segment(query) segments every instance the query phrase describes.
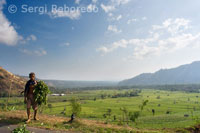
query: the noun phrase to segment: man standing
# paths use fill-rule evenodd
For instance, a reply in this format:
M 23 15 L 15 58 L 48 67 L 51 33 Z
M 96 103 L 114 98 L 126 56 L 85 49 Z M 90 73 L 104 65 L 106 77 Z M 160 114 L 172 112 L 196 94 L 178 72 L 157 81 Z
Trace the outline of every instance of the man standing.
M 31 105 L 34 111 L 34 120 L 38 120 L 37 117 L 37 103 L 35 102 L 33 90 L 34 90 L 35 86 L 37 83 L 37 81 L 35 79 L 35 73 L 30 73 L 29 76 L 30 80 L 26 83 L 25 87 L 24 96 L 24 103 L 28 104 L 27 105 L 27 112 L 28 120 L 26 121 L 27 123 L 30 122 L 31 118 L 30 120 L 30 113 Z

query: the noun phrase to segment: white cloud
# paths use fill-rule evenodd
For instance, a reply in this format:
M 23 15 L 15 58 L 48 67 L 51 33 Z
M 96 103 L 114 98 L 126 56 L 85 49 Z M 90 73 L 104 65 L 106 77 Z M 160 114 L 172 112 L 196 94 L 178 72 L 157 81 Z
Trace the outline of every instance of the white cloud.
M 131 23 L 143 20 L 144 21 L 148 19 L 145 17 L 143 17 L 140 19 L 136 18 L 138 19 L 134 18 L 130 19 L 127 21 L 127 24 L 131 24 Z
M 129 19 L 127 22 L 127 24 L 129 24 L 133 22 L 137 22 L 139 20 L 134 18 L 133 19 Z
M 97 8 L 96 5 L 92 4 L 90 4 L 87 6 L 87 10 L 90 12 L 96 9 L 94 8 Z
M 108 20 L 111 21 L 118 21 L 122 19 L 122 15 L 121 14 L 117 16 L 115 16 L 111 13 L 109 13 L 108 16 Z
M 43 49 L 33 50 L 33 51 L 26 49 L 20 49 L 20 53 L 21 52 L 28 55 L 32 55 L 35 56 L 33 55 L 38 56 L 43 56 L 47 54 L 47 52 Z
M 97 3 L 98 0 L 92 0 L 92 3 Z
M 115 50 L 119 48 L 126 48 L 129 46 L 127 45 L 132 45 L 138 47 L 140 47 L 140 45 L 144 45 L 150 43 L 151 43 L 158 39 L 158 38 L 159 37 L 155 36 L 151 38 L 141 39 L 132 39 L 128 40 L 122 39 L 118 41 L 112 43 L 109 47 L 103 46 L 101 46 L 101 47 L 97 49 L 97 51 L 102 52 L 104 53 L 102 54 L 106 54 Z
M 111 13 L 109 13 L 108 16 L 111 17 L 114 15 Z
M 142 20 L 147 20 L 147 17 L 142 17 Z
M 112 2 L 118 4 L 116 5 L 121 5 L 126 4 L 132 0 L 111 0 Z
M 35 35 L 31 35 L 29 36 L 25 39 L 21 36 L 19 35 L 15 29 L 16 25 L 15 27 L 11 25 L 11 21 L 10 23 L 9 21 L 3 13 L 3 5 L 7 3 L 6 2 L 5 0 L 0 0 L 0 43 L 10 46 L 13 46 L 18 44 L 19 43 L 25 44 L 26 43 L 29 41 L 36 41 L 37 39 Z
M 77 4 L 80 4 L 80 0 L 75 0 L 76 5 Z
M 26 38 L 21 37 L 20 41 L 19 42 L 19 43 L 24 44 L 28 43 L 30 41 L 36 41 L 37 39 L 38 38 L 34 35 L 32 34 Z
M 107 30 L 115 33 L 119 33 L 122 32 L 122 31 L 118 29 L 116 25 L 109 25 L 107 29 Z
M 121 47 L 122 48 L 126 48 L 128 43 L 125 39 L 123 39 L 117 42 L 114 42 L 109 48 L 104 46 L 102 46 L 99 48 L 97 48 L 97 51 L 102 52 L 102 56 L 103 55 L 107 53 L 111 52 Z
M 37 50 L 35 50 L 34 53 L 38 56 L 42 56 L 47 54 L 47 52 L 45 50 L 41 49 Z
M 126 4 L 132 0 L 110 0 L 110 3 L 109 1 L 108 5 L 101 4 L 101 8 L 107 13 L 108 13 L 115 10 L 118 6 Z
M 122 15 L 120 15 L 115 19 L 118 21 L 121 19 L 122 19 Z
M 69 44 L 71 43 L 67 42 L 60 45 L 61 46 L 67 46 L 67 47 L 71 45 Z
M 163 25 L 154 25 L 152 26 L 153 30 L 161 30 L 166 29 L 170 34 L 174 35 L 178 33 L 182 32 L 190 28 L 191 26 L 189 24 L 190 22 L 191 21 L 183 18 L 179 18 L 173 19 L 175 20 L 168 18 L 170 19 L 165 20 L 162 24 Z
M 128 57 L 128 59 L 136 58 L 137 59 L 141 59 L 154 55 L 158 55 L 173 52 L 190 46 L 191 47 L 200 47 L 200 33 L 192 34 L 193 33 L 188 33 L 187 30 L 190 26 L 189 23 L 190 21 L 186 19 L 182 18 L 178 18 L 174 19 L 168 19 L 164 21 L 161 25 L 154 25 L 153 24 L 151 33 L 145 38 L 135 38 L 127 40 L 123 39 L 119 41 L 114 42 L 111 44 L 106 46 L 104 45 L 96 49 L 104 55 L 115 50 L 119 48 L 132 48 L 133 50 L 133 54 Z
M 111 5 L 107 5 L 107 6 L 103 4 L 101 4 L 101 8 L 107 13 L 111 11 L 115 10 L 115 6 Z
M 73 20 L 75 19 L 79 19 L 81 15 L 81 14 L 80 10 L 75 10 L 67 11 L 55 10 L 47 14 L 51 17 L 54 18 L 58 18 L 67 17 Z
M 4 9 L 3 8 L 3 5 L 7 3 L 6 2 L 5 0 L 0 0 L 0 10 Z
M 103 53 L 102 54 L 102 55 L 112 51 L 112 49 L 110 49 L 104 46 L 102 46 L 96 49 L 96 50 Z
M 37 37 L 36 36 L 32 34 L 33 35 L 28 36 L 26 40 L 28 41 L 32 41 L 30 40 L 35 41 L 37 40 Z
M 5 0 L 0 0 L 0 43 L 10 46 L 12 46 L 16 45 L 18 41 L 22 39 L 23 38 L 19 35 L 18 34 L 14 27 L 14 26 L 11 25 L 11 21 L 10 23 L 9 21 L 3 13 L 3 5 L 7 3 L 6 2 Z

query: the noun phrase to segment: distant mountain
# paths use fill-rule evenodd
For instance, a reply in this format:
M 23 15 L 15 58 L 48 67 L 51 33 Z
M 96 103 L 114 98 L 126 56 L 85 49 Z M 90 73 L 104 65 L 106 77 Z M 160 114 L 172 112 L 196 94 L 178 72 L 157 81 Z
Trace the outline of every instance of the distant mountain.
M 9 72 L 1 67 L 0 68 L 0 92 L 4 92 L 2 91 L 6 92 L 4 91 L 8 92 L 11 86 L 11 90 L 13 94 L 13 92 L 18 92 L 23 90 L 25 85 L 26 80 L 23 78 L 19 76 L 17 76 Z
M 110 86 L 117 86 L 118 82 L 116 81 L 81 81 L 65 80 L 53 80 L 41 79 L 37 78 L 36 80 L 42 80 L 50 87 L 58 89 L 74 88 L 90 87 L 95 87 Z M 27 76 L 19 76 L 26 79 L 27 80 L 30 78 Z
M 200 84 L 200 61 L 197 61 L 190 64 L 182 65 L 178 67 L 170 69 L 162 69 L 154 73 L 144 73 L 130 79 L 129 79 L 119 82 L 119 85 L 123 86 L 140 85 L 155 85 L 174 84 Z
M 77 88 L 81 87 L 79 88 L 84 87 L 93 87 L 108 86 L 115 86 L 119 83 L 118 82 L 106 81 L 76 81 L 60 80 L 43 80 L 49 85 L 47 86 L 53 87 L 59 89 L 71 88 L 75 88 L 79 87 Z

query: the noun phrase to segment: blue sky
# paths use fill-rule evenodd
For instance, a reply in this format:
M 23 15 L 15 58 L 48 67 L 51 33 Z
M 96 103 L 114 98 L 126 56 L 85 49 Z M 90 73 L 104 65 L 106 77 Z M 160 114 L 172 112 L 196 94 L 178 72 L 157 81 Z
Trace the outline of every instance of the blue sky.
M 49 79 L 78 80 L 121 80 L 130 78 L 144 72 L 153 72 L 162 68 L 169 68 L 199 60 L 200 60 L 200 15 L 198 12 L 200 5 L 200 1 L 196 0 L 191 1 L 187 0 L 100 0 L 7 0 L 0 0 L 0 66 L 16 74 L 25 75 L 32 71 L 36 73 L 38 78 Z M 69 10 L 64 10 L 65 5 Z M 43 12 L 43 7 L 47 8 Z

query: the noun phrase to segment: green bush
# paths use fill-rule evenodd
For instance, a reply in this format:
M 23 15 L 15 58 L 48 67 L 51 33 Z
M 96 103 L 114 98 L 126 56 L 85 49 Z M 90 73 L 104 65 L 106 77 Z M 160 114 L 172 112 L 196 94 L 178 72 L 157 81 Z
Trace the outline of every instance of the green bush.
M 78 99 L 73 98 L 70 100 L 70 104 L 72 108 L 71 112 L 76 116 L 78 117 L 80 115 L 81 111 L 81 104 L 76 100 Z

